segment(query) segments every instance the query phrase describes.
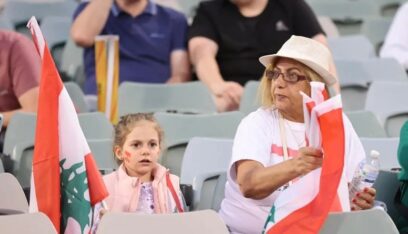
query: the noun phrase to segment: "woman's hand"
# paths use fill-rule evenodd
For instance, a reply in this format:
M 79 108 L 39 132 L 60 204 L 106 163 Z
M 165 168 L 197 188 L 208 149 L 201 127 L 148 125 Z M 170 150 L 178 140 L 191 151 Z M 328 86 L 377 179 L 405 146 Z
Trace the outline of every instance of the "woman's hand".
M 296 158 L 292 159 L 294 164 L 295 169 L 299 176 L 304 175 L 322 166 L 323 156 L 323 154 L 321 150 L 315 148 L 309 147 L 303 147 L 298 150 L 298 155 Z
M 376 194 L 376 190 L 375 189 L 370 187 L 366 187 L 363 191 L 357 193 L 355 197 L 350 199 L 352 199 L 351 211 L 352 210 L 360 210 L 369 209 L 373 207 Z

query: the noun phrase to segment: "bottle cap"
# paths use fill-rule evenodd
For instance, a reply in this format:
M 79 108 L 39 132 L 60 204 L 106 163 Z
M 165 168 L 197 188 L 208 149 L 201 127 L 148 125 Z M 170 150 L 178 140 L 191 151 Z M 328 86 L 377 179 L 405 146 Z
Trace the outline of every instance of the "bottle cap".
M 379 158 L 380 154 L 379 152 L 375 150 L 371 150 L 370 152 L 370 156 L 373 158 Z

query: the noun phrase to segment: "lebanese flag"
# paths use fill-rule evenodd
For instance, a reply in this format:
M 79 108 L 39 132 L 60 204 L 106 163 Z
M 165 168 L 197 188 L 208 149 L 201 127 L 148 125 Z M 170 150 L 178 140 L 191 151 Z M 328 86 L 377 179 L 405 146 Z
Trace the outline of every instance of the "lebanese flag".
M 80 126 L 74 106 L 60 78 L 51 55 L 36 19 L 32 17 L 28 23 L 34 42 L 42 60 L 42 68 L 40 86 L 35 143 L 32 169 L 30 203 L 30 212 L 43 212 L 48 216 L 59 233 L 90 233 L 92 206 L 107 197 L 107 191 Z
M 322 167 L 311 172 L 303 176 L 280 194 L 273 205 L 265 226 L 265 232 L 269 234 L 277 234 L 318 233 L 327 216 L 330 211 L 349 211 L 350 209 L 347 183 L 344 164 L 345 160 L 345 138 L 341 99 L 340 94 L 327 100 L 327 94 L 322 83 L 318 82 L 311 82 L 311 98 L 302 92 L 305 121 L 305 132 L 308 146 L 321 149 L 324 153 L 324 158 Z

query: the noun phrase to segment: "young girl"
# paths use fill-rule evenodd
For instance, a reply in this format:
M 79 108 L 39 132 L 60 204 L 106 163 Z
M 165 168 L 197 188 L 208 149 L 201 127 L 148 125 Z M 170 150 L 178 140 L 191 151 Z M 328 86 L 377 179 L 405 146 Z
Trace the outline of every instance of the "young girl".
M 184 208 L 184 201 L 180 189 L 178 177 L 169 173 L 164 167 L 157 162 L 162 149 L 163 132 L 152 114 L 137 113 L 139 114 L 130 114 L 123 116 L 115 127 L 114 147 L 113 149 L 116 159 L 121 163 L 116 172 L 106 175 L 103 179 L 110 195 L 105 199 L 106 207 L 102 208 L 95 208 L 96 219 L 94 225 L 98 223 L 99 219 L 106 211 L 125 212 L 133 212 L 146 214 L 183 212 Z

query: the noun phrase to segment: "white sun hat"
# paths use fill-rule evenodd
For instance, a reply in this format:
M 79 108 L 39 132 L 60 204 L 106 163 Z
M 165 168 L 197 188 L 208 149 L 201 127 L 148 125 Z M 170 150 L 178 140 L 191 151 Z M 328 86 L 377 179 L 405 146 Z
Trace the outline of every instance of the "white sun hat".
M 307 66 L 313 70 L 321 76 L 325 80 L 327 85 L 335 84 L 337 81 L 336 77 L 329 72 L 330 64 L 332 60 L 332 55 L 328 48 L 320 42 L 313 39 L 308 38 L 299 36 L 291 36 L 283 45 L 279 51 L 275 54 L 262 56 L 258 59 L 266 68 L 276 59 L 280 57 L 285 58 L 289 58 L 297 61 Z

